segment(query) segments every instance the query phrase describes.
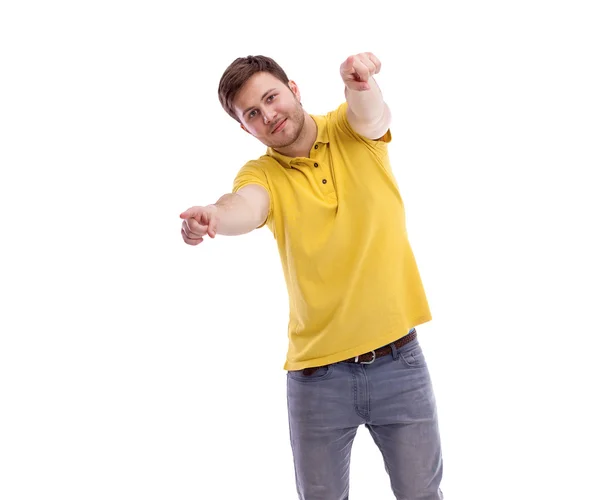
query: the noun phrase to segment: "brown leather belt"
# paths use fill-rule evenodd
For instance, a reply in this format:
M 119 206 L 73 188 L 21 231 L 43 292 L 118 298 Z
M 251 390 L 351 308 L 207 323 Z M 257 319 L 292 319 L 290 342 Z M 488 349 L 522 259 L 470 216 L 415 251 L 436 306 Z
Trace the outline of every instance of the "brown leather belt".
M 340 362 L 352 363 L 369 364 L 373 363 L 378 358 L 388 355 L 392 352 L 392 344 L 398 349 L 417 338 L 417 334 L 416 329 L 412 328 L 411 332 L 392 343 L 386 345 L 368 353 L 364 353 L 358 356 L 341 361 Z M 315 372 L 322 367 L 312 367 L 303 369 L 303 375 L 308 376 L 312 375 Z

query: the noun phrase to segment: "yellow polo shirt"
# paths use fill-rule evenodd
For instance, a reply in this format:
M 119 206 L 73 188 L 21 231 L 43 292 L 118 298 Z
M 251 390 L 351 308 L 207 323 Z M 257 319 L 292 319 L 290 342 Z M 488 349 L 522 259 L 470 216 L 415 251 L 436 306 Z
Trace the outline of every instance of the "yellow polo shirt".
M 249 184 L 260 184 L 270 194 L 270 208 L 266 223 L 276 239 L 289 295 L 289 346 L 284 369 L 295 370 L 337 362 L 370 351 L 406 335 L 410 329 L 431 319 L 429 307 L 415 259 L 406 233 L 404 205 L 388 158 L 387 145 L 391 140 L 391 131 L 378 141 L 366 139 L 353 131 L 346 118 L 347 102 L 325 116 L 312 116 L 318 128 L 317 137 L 308 157 L 286 157 L 269 148 L 266 154 L 242 167 L 234 181 L 233 192 Z

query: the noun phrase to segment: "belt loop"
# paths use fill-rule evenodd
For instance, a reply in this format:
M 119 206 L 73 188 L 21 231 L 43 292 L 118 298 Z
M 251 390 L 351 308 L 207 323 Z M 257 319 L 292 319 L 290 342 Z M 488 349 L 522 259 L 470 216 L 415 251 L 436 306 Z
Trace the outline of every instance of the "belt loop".
M 390 345 L 391 347 L 393 360 L 396 361 L 398 360 L 399 356 L 398 350 L 394 342 L 393 341 Z

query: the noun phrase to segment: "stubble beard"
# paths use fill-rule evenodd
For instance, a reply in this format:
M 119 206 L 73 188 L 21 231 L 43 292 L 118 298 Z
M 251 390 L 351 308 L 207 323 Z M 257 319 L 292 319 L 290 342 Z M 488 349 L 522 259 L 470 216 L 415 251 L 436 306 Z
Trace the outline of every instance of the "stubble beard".
M 285 129 L 289 129 L 291 127 L 295 127 L 295 131 L 291 137 L 282 137 L 277 141 L 273 141 L 269 146 L 275 149 L 288 147 L 296 142 L 299 138 L 303 130 L 305 119 L 304 110 L 300 103 L 298 103 L 292 114 L 287 118 L 288 122 L 285 127 Z

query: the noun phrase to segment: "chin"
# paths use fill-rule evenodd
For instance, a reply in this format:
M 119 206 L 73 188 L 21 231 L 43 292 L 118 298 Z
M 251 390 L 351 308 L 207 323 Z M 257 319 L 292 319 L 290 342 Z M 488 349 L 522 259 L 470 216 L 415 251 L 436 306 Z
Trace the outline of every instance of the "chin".
M 286 131 L 288 132 L 292 132 L 291 134 L 277 138 L 278 140 L 270 141 L 272 142 L 271 147 L 278 147 L 280 148 L 287 147 L 295 143 L 298 139 L 300 135 L 300 129 L 292 131 Z

